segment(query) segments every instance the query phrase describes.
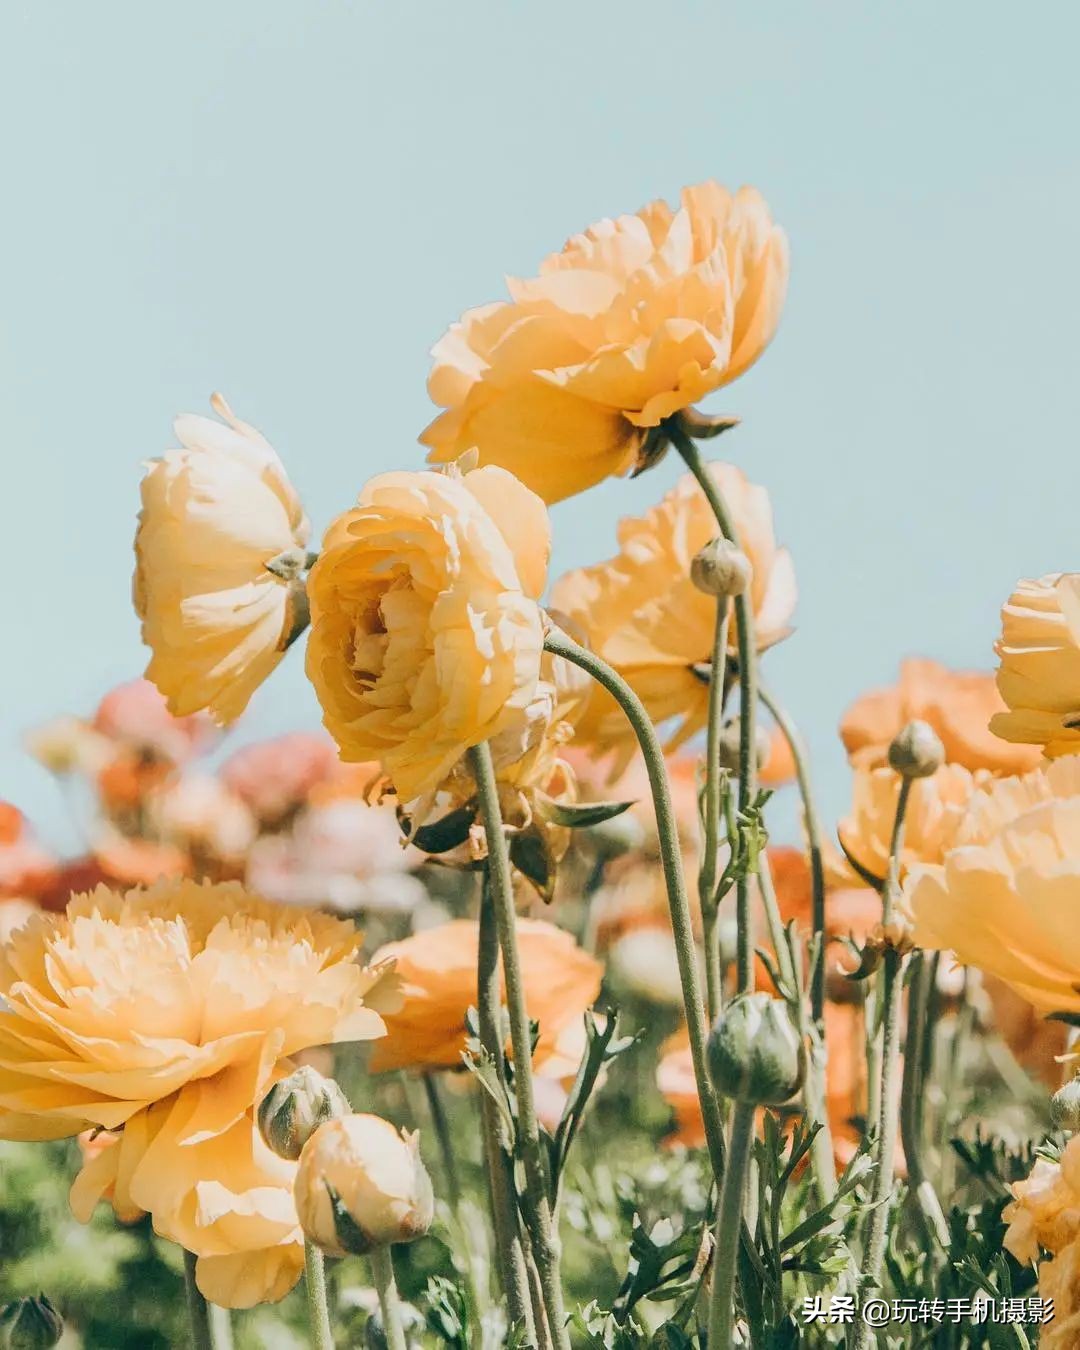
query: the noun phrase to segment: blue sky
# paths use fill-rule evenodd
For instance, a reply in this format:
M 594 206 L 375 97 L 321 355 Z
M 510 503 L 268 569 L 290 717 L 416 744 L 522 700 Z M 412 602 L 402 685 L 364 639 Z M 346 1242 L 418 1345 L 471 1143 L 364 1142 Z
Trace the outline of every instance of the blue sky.
M 0 794 L 21 804 L 48 838 L 64 835 L 55 788 L 18 747 L 22 730 L 61 711 L 88 711 L 109 684 L 138 672 L 144 660 L 128 598 L 140 460 L 170 448 L 173 414 L 201 410 L 216 387 L 279 448 L 319 530 L 374 471 L 421 462 L 415 437 L 430 415 L 424 387 L 428 347 L 462 308 L 497 297 L 504 273 L 528 273 L 572 231 L 706 177 L 760 186 L 792 239 L 790 302 L 776 343 L 759 365 L 712 404 L 744 419 L 722 449 L 773 494 L 779 534 L 794 554 L 801 592 L 796 636 L 767 658 L 771 678 L 808 730 L 829 817 L 843 809 L 848 783 L 834 725 L 861 688 L 888 680 L 906 652 L 989 668 L 999 605 L 1016 577 L 1080 566 L 1076 511 L 1080 89 L 1074 77 L 1080 10 L 1063 0 L 1023 9 L 998 3 L 636 3 L 295 4 L 295 0 L 192 0 L 183 6 L 57 1 L 6 5 L 0 21 L 0 114 L 7 129 L 0 335 L 5 660 L 0 668 Z M 555 571 L 609 554 L 617 516 L 647 506 L 677 475 L 675 461 L 634 482 L 614 482 L 554 509 Z M 316 706 L 294 658 L 256 700 L 238 739 L 316 722 Z

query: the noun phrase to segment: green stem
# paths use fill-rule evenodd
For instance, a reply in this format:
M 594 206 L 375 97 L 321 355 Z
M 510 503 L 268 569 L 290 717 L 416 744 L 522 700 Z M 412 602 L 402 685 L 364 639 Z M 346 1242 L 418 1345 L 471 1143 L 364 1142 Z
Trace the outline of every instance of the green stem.
M 757 790 L 756 708 L 757 661 L 753 604 L 745 591 L 734 599 L 737 636 L 740 709 L 739 786 L 738 805 L 741 813 L 754 802 Z M 724 536 L 737 547 L 740 543 L 736 526 L 718 487 L 701 456 L 695 443 L 685 432 L 676 418 L 664 425 L 667 435 L 701 488 Z M 738 929 L 736 971 L 739 992 L 747 992 L 754 987 L 754 942 L 750 876 L 743 876 L 737 882 L 736 902 Z
M 400 1300 L 394 1275 L 391 1248 L 387 1246 L 376 1246 L 368 1254 L 372 1274 L 378 1297 L 385 1341 L 389 1350 L 408 1350 L 402 1320 Z
M 722 986 L 718 942 L 718 906 L 716 894 L 720 831 L 722 775 L 720 737 L 723 706 L 730 605 L 727 597 L 718 597 L 708 692 L 706 764 L 703 824 L 702 859 L 699 871 L 699 901 L 702 915 L 709 1019 L 714 1020 L 720 1011 L 722 1000 Z
M 524 1325 L 532 1335 L 533 1328 L 524 1252 L 516 1202 L 510 1141 L 499 1109 L 487 1092 L 482 1092 L 480 1104 L 483 1138 L 500 1284 L 507 1301 L 507 1310 L 510 1326 Z M 501 1010 L 498 935 L 489 878 L 485 872 L 482 883 L 478 938 L 478 1026 L 481 1043 L 494 1064 L 500 1085 L 506 1087 Z
M 304 1246 L 305 1268 L 305 1290 L 311 1339 L 313 1350 L 333 1350 L 334 1342 L 329 1313 L 324 1257 L 322 1251 L 310 1241 L 305 1240 Z
M 459 1209 L 461 1201 L 461 1188 L 445 1108 L 434 1073 L 426 1072 L 422 1076 L 426 1099 L 439 1150 L 450 1203 L 455 1212 Z
M 516 916 L 507 842 L 502 820 L 498 789 L 490 749 L 485 741 L 469 750 L 468 759 L 477 786 L 480 817 L 484 826 L 488 858 L 487 868 L 502 958 L 514 1061 L 514 1084 L 518 1113 L 518 1145 L 525 1171 L 524 1209 L 551 1334 L 558 1350 L 570 1350 L 560 1276 L 558 1239 L 553 1226 L 547 1177 L 534 1098 L 531 1061 L 532 1055 L 531 1032 L 516 931 Z
M 211 1327 L 211 1333 L 215 1350 L 233 1350 L 234 1343 L 233 1338 L 231 1313 L 229 1309 L 213 1304 L 209 1304 Z
M 197 1287 L 195 1272 L 197 1258 L 195 1254 L 184 1249 L 184 1263 L 185 1285 L 193 1350 L 214 1350 L 209 1311 L 209 1305 Z
M 662 749 L 648 713 L 634 691 L 610 666 L 552 626 L 545 641 L 546 650 L 563 657 L 593 676 L 620 704 L 635 732 L 645 763 L 654 802 L 662 866 L 665 879 L 694 1073 L 711 1161 L 718 1184 L 724 1173 L 723 1129 L 718 1099 L 708 1073 L 706 1051 L 708 1031 L 698 969 L 697 957 L 678 835 Z
M 878 1124 L 876 1144 L 877 1165 L 872 1192 L 872 1202 L 859 1285 L 863 1298 L 879 1282 L 884 1255 L 890 1200 L 893 1188 L 897 1131 L 900 1046 L 904 957 L 892 944 L 885 946 L 883 957 L 882 1001 L 883 1017 Z M 902 777 L 890 847 L 889 866 L 883 893 L 883 927 L 888 931 L 899 886 L 899 872 L 905 820 L 912 779 Z M 873 1327 L 861 1320 L 854 1334 L 854 1350 L 866 1350 L 874 1336 Z
M 759 685 L 759 697 L 785 738 L 792 755 L 803 812 L 810 864 L 812 895 L 812 933 L 819 938 L 817 955 L 811 974 L 810 984 L 812 1015 L 815 1022 L 822 1023 L 825 997 L 826 945 L 826 901 L 824 867 L 823 838 L 810 776 L 807 749 L 794 722 L 786 710 L 764 685 Z
M 735 1276 L 743 1205 L 746 1188 L 748 1166 L 753 1140 L 755 1109 L 753 1104 L 738 1101 L 733 1112 L 727 1165 L 717 1211 L 707 1343 L 710 1350 L 731 1350 L 734 1344 L 735 1304 Z
M 909 981 L 907 1026 L 905 1040 L 900 1119 L 901 1134 L 910 1187 L 918 1203 L 929 1235 L 947 1249 L 950 1241 L 947 1224 L 935 1191 L 927 1179 L 922 1156 L 923 1133 L 924 1085 L 922 1062 L 931 969 L 922 952 L 915 952 L 909 963 L 911 974 Z

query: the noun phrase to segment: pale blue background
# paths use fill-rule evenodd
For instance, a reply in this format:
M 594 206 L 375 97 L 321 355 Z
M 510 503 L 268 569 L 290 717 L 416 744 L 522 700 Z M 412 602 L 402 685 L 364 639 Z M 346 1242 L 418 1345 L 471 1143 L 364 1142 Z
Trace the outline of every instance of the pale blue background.
M 716 404 L 746 419 L 723 449 L 772 490 L 780 533 L 794 552 L 802 593 L 797 636 L 768 659 L 773 679 L 809 729 L 830 816 L 843 808 L 848 782 L 833 727 L 858 690 L 889 678 L 905 651 L 989 667 L 999 605 L 1016 577 L 1080 565 L 1076 317 L 1080 309 L 1079 12 L 1075 3 L 689 3 L 345 3 L 256 0 L 175 4 L 7 1 L 0 10 L 0 118 L 4 127 L 0 384 L 3 539 L 0 793 L 22 804 L 49 837 L 63 834 L 54 787 L 17 747 L 22 729 L 63 710 L 89 711 L 105 687 L 140 670 L 144 658 L 127 598 L 140 459 L 169 448 L 174 413 L 202 409 L 216 387 L 278 446 L 320 529 L 373 471 L 421 462 L 414 438 L 427 419 L 426 349 L 463 307 L 497 297 L 503 273 L 527 273 L 570 232 L 706 177 L 760 185 L 793 240 L 793 278 L 781 334 L 764 361 Z M 677 475 L 674 460 L 637 482 L 615 482 L 555 509 L 556 569 L 608 555 L 618 514 L 646 505 Z M 253 736 L 316 719 L 296 658 L 258 698 L 240 735 Z

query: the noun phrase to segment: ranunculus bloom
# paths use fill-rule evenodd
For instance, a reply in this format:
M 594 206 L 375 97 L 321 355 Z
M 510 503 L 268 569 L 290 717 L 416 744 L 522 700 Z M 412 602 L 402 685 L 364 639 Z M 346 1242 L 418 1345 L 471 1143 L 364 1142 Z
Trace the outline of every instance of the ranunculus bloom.
M 1036 580 L 1021 580 L 1001 610 L 1002 632 L 995 646 L 1000 662 L 996 685 L 1009 711 L 994 715 L 990 729 L 1006 742 L 1041 746 L 1049 758 L 1080 752 L 1080 574 L 1051 574 Z
M 634 215 L 599 222 L 542 263 L 538 278 L 509 282 L 511 300 L 468 311 L 436 346 L 428 393 L 445 410 L 422 434 L 433 461 L 446 462 L 475 447 L 482 462 L 506 466 L 550 503 L 557 501 L 635 465 L 649 429 L 737 377 L 756 360 L 777 329 L 788 277 L 788 244 L 759 193 L 747 187 L 733 195 L 713 181 L 683 190 L 678 210 L 656 200 Z
M 1013 1201 L 1004 1209 L 1002 1217 L 1009 1225 L 1003 1245 L 1022 1265 L 1039 1260 L 1040 1248 L 1049 1249 L 1052 1257 L 1039 1263 L 1038 1290 L 1041 1298 L 1053 1301 L 1054 1318 L 1040 1329 L 1039 1350 L 1072 1350 L 1080 1341 L 1080 1137 L 1074 1136 L 1066 1144 L 1058 1163 L 1039 1157 L 1029 1177 L 1012 1185 Z
M 619 553 L 611 560 L 565 574 L 552 589 L 551 606 L 569 616 L 593 651 L 621 674 L 642 700 L 654 723 L 678 722 L 668 741 L 672 749 L 706 726 L 708 696 L 707 668 L 711 658 L 717 601 L 698 590 L 690 580 L 690 561 L 719 531 L 698 483 L 686 475 L 642 518 L 623 518 L 618 527 Z M 762 650 L 786 636 L 798 596 L 790 554 L 776 544 L 770 503 L 765 488 L 749 483 L 739 469 L 727 464 L 713 463 L 708 468 L 725 498 L 754 572 L 749 594 L 755 615 L 757 646 Z M 603 747 L 635 744 L 627 719 L 612 697 L 597 685 L 576 723 L 578 737 Z M 732 619 L 729 642 L 732 658 L 737 650 L 737 630 Z
M 306 802 L 312 790 L 335 776 L 339 761 L 333 743 L 323 735 L 297 732 L 247 746 L 235 752 L 222 766 L 221 779 L 229 790 L 242 800 L 267 828 L 278 829 Z
M 291 1190 L 294 1167 L 277 1159 L 261 1144 L 252 1110 L 274 1078 L 291 1070 L 290 1057 L 311 1046 L 380 1036 L 385 1028 L 380 1013 L 396 1003 L 396 987 L 389 971 L 366 969 L 357 961 L 360 939 L 352 925 L 321 914 L 275 906 L 249 896 L 238 886 L 172 882 L 122 895 L 104 888 L 72 899 L 65 913 L 31 918 L 0 951 L 0 994 L 6 1006 L 0 1025 L 0 1137 L 31 1140 L 71 1137 L 92 1125 L 120 1132 L 115 1143 L 87 1163 L 72 1189 L 75 1212 L 86 1219 L 99 1198 L 113 1196 L 119 1214 L 148 1211 L 157 1232 L 197 1254 L 199 1287 L 215 1302 L 234 1307 L 279 1297 L 296 1281 L 303 1260 Z
M 324 721 L 346 761 L 381 761 L 403 803 L 437 787 L 469 747 L 499 734 L 524 718 L 540 679 L 543 627 L 538 599 L 545 585 L 550 533 L 544 503 L 503 469 L 487 468 L 464 473 L 400 472 L 379 475 L 365 486 L 357 506 L 332 524 L 308 582 L 312 617 L 306 665 L 323 709 Z
M 241 867 L 257 834 L 256 821 L 248 808 L 219 777 L 204 772 L 188 771 L 174 780 L 153 796 L 149 804 L 149 820 L 157 836 L 190 854 L 200 866 L 197 870 L 208 872 L 221 867 L 228 869 Z
M 174 764 L 182 764 L 209 745 L 215 737 L 213 724 L 204 713 L 180 717 L 172 715 L 161 692 L 150 680 L 140 678 L 116 686 L 103 697 L 91 721 L 92 731 L 139 751 L 147 751 Z
M 1040 755 L 1032 747 L 1006 744 L 988 728 L 991 718 L 1005 709 L 991 674 L 980 672 L 955 672 L 929 659 L 909 659 L 902 662 L 898 684 L 864 694 L 844 713 L 839 732 L 852 763 L 862 768 L 885 766 L 890 742 L 905 725 L 914 719 L 928 723 L 941 739 L 947 762 L 957 763 L 972 771 L 981 769 L 1004 774 L 1023 772 L 1035 766 Z
M 256 689 L 275 668 L 303 620 L 305 600 L 298 574 L 304 565 L 309 528 L 300 503 L 274 450 L 258 431 L 235 418 L 223 399 L 217 394 L 210 402 L 228 425 L 194 415 L 179 416 L 174 425 L 181 447 L 151 462 L 142 483 L 142 509 L 135 541 L 134 599 L 144 641 L 153 651 L 146 675 L 165 696 L 170 712 L 181 717 L 207 708 L 219 722 L 232 721 L 243 711 Z M 275 564 L 289 575 L 269 570 L 268 565 L 285 555 L 288 562 Z
M 938 863 L 951 845 L 968 804 L 978 785 L 991 777 L 983 771 L 975 774 L 958 764 L 946 763 L 931 776 L 912 781 L 907 807 L 900 861 L 901 875 L 916 863 Z M 879 882 L 886 876 L 901 779 L 891 768 L 857 769 L 854 776 L 852 810 L 838 828 L 839 839 L 849 857 Z
M 954 951 L 959 960 L 1002 978 L 1041 1012 L 1080 1011 L 1080 771 L 1080 757 L 1070 755 L 1022 777 L 989 781 L 973 798 L 952 845 L 940 864 L 914 870 L 906 889 L 906 905 L 913 921 L 915 941 L 921 946 Z
M 478 923 L 468 920 L 456 920 L 421 931 L 404 941 L 387 944 L 374 955 L 373 962 L 394 960 L 404 999 L 399 1010 L 386 1016 L 387 1035 L 374 1048 L 370 1067 L 375 1071 L 402 1068 L 458 1068 L 466 1040 L 466 1013 L 477 1004 Z M 520 918 L 517 927 L 528 1014 L 541 1028 L 533 1062 L 538 1067 L 555 1052 L 562 1029 L 581 1018 L 599 994 L 602 976 L 601 964 L 577 945 L 570 934 L 546 922 Z

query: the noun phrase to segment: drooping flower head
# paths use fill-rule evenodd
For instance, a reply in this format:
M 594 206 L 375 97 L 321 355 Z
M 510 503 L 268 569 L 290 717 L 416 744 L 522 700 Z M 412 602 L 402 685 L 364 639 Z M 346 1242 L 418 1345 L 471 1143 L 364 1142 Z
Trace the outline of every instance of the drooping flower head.
M 1041 747 L 1048 758 L 1080 752 L 1080 574 L 1051 574 L 1036 580 L 1021 580 L 1002 608 L 1002 632 L 995 647 L 1000 663 L 997 675 L 997 687 L 1008 710 L 997 713 L 991 721 L 992 732 L 1007 742 Z
M 958 959 L 1001 978 L 1043 1013 L 1080 1010 L 1080 756 L 1067 756 L 1021 777 L 987 781 L 976 793 L 941 863 L 913 870 L 904 899 L 914 924 L 914 940 L 921 946 L 954 951 Z
M 544 503 L 502 468 L 487 468 L 463 473 L 403 472 L 380 475 L 367 484 L 356 507 L 332 524 L 308 582 L 312 618 L 306 665 L 324 712 L 324 721 L 346 761 L 381 761 L 402 803 L 437 787 L 469 747 L 503 733 L 524 719 L 538 689 L 544 628 L 537 601 L 545 585 L 550 536 Z
M 708 702 L 707 668 L 711 659 L 717 602 L 694 586 L 689 573 L 693 556 L 717 534 L 716 521 L 696 481 L 687 473 L 644 517 L 622 519 L 618 531 L 619 553 L 611 560 L 565 574 L 552 589 L 552 608 L 569 616 L 592 650 L 626 678 L 657 724 L 679 719 L 668 746 L 674 748 L 705 727 Z M 764 650 L 788 634 L 797 594 L 792 562 L 788 551 L 776 545 L 770 501 L 764 488 L 749 483 L 738 468 L 716 462 L 708 468 L 725 497 L 753 570 L 749 594 L 755 617 L 757 646 Z M 634 735 L 616 702 L 596 685 L 584 710 L 576 719 L 577 738 L 604 747 L 632 744 Z M 733 654 L 738 643 L 734 620 L 729 635 Z
M 71 900 L 65 913 L 35 916 L 12 934 L 0 955 L 0 1137 L 33 1140 L 74 1136 L 90 1126 L 118 1132 L 109 1146 L 88 1159 L 72 1190 L 75 1214 L 86 1219 L 99 1199 L 110 1197 L 120 1215 L 148 1211 L 158 1233 L 197 1254 L 199 1287 L 217 1303 L 238 1307 L 281 1295 L 295 1282 L 303 1261 L 291 1188 L 294 1166 L 272 1155 L 258 1136 L 253 1113 L 270 1083 L 291 1069 L 290 1056 L 312 1046 L 377 1037 L 385 1030 L 380 1011 L 396 1005 L 396 987 L 389 971 L 363 968 L 357 960 L 360 940 L 353 925 L 315 912 L 275 906 L 250 896 L 238 886 L 171 882 L 122 894 L 102 888 Z
M 398 1068 L 459 1068 L 465 1046 L 467 1009 L 477 1006 L 478 923 L 468 920 L 456 920 L 421 931 L 402 941 L 388 944 L 375 953 L 374 962 L 393 961 L 401 984 L 401 1009 L 386 1016 L 387 1035 L 374 1048 L 370 1067 L 376 1071 Z M 539 1068 L 557 1052 L 560 1031 L 582 1018 L 599 994 L 603 970 L 599 963 L 578 946 L 570 934 L 544 921 L 520 919 L 517 928 L 527 1010 L 540 1029 L 533 1062 Z
M 279 663 L 286 647 L 303 625 L 305 602 L 299 575 L 305 563 L 309 526 L 300 503 L 274 450 L 258 431 L 237 419 L 219 394 L 210 401 L 226 424 L 193 415 L 179 416 L 174 425 L 181 447 L 151 462 L 142 483 L 142 509 L 135 541 L 136 563 L 133 592 L 144 640 L 153 653 L 145 674 L 165 696 L 171 712 L 182 717 L 207 708 L 219 722 L 232 721 L 243 711 L 255 690 Z
M 598 222 L 542 263 L 536 279 L 509 281 L 510 300 L 468 311 L 436 345 L 428 392 L 445 410 L 422 434 L 432 461 L 444 463 L 475 447 L 483 464 L 502 464 L 551 504 L 628 469 L 638 460 L 650 428 L 736 378 L 754 362 L 775 333 L 785 297 L 788 273 L 788 243 L 758 192 L 744 187 L 734 194 L 712 181 L 682 191 L 678 209 L 656 200 L 634 214 Z
M 902 662 L 897 685 L 863 694 L 847 711 L 840 723 L 840 735 L 853 765 L 870 768 L 886 765 L 890 743 L 905 725 L 917 719 L 928 724 L 941 740 L 947 762 L 956 763 L 973 772 L 982 769 L 997 773 L 1018 773 L 1033 768 L 1038 761 L 1038 752 L 1026 746 L 1006 744 L 989 729 L 990 719 L 1005 709 L 990 673 L 953 671 L 929 659 L 910 659 Z

